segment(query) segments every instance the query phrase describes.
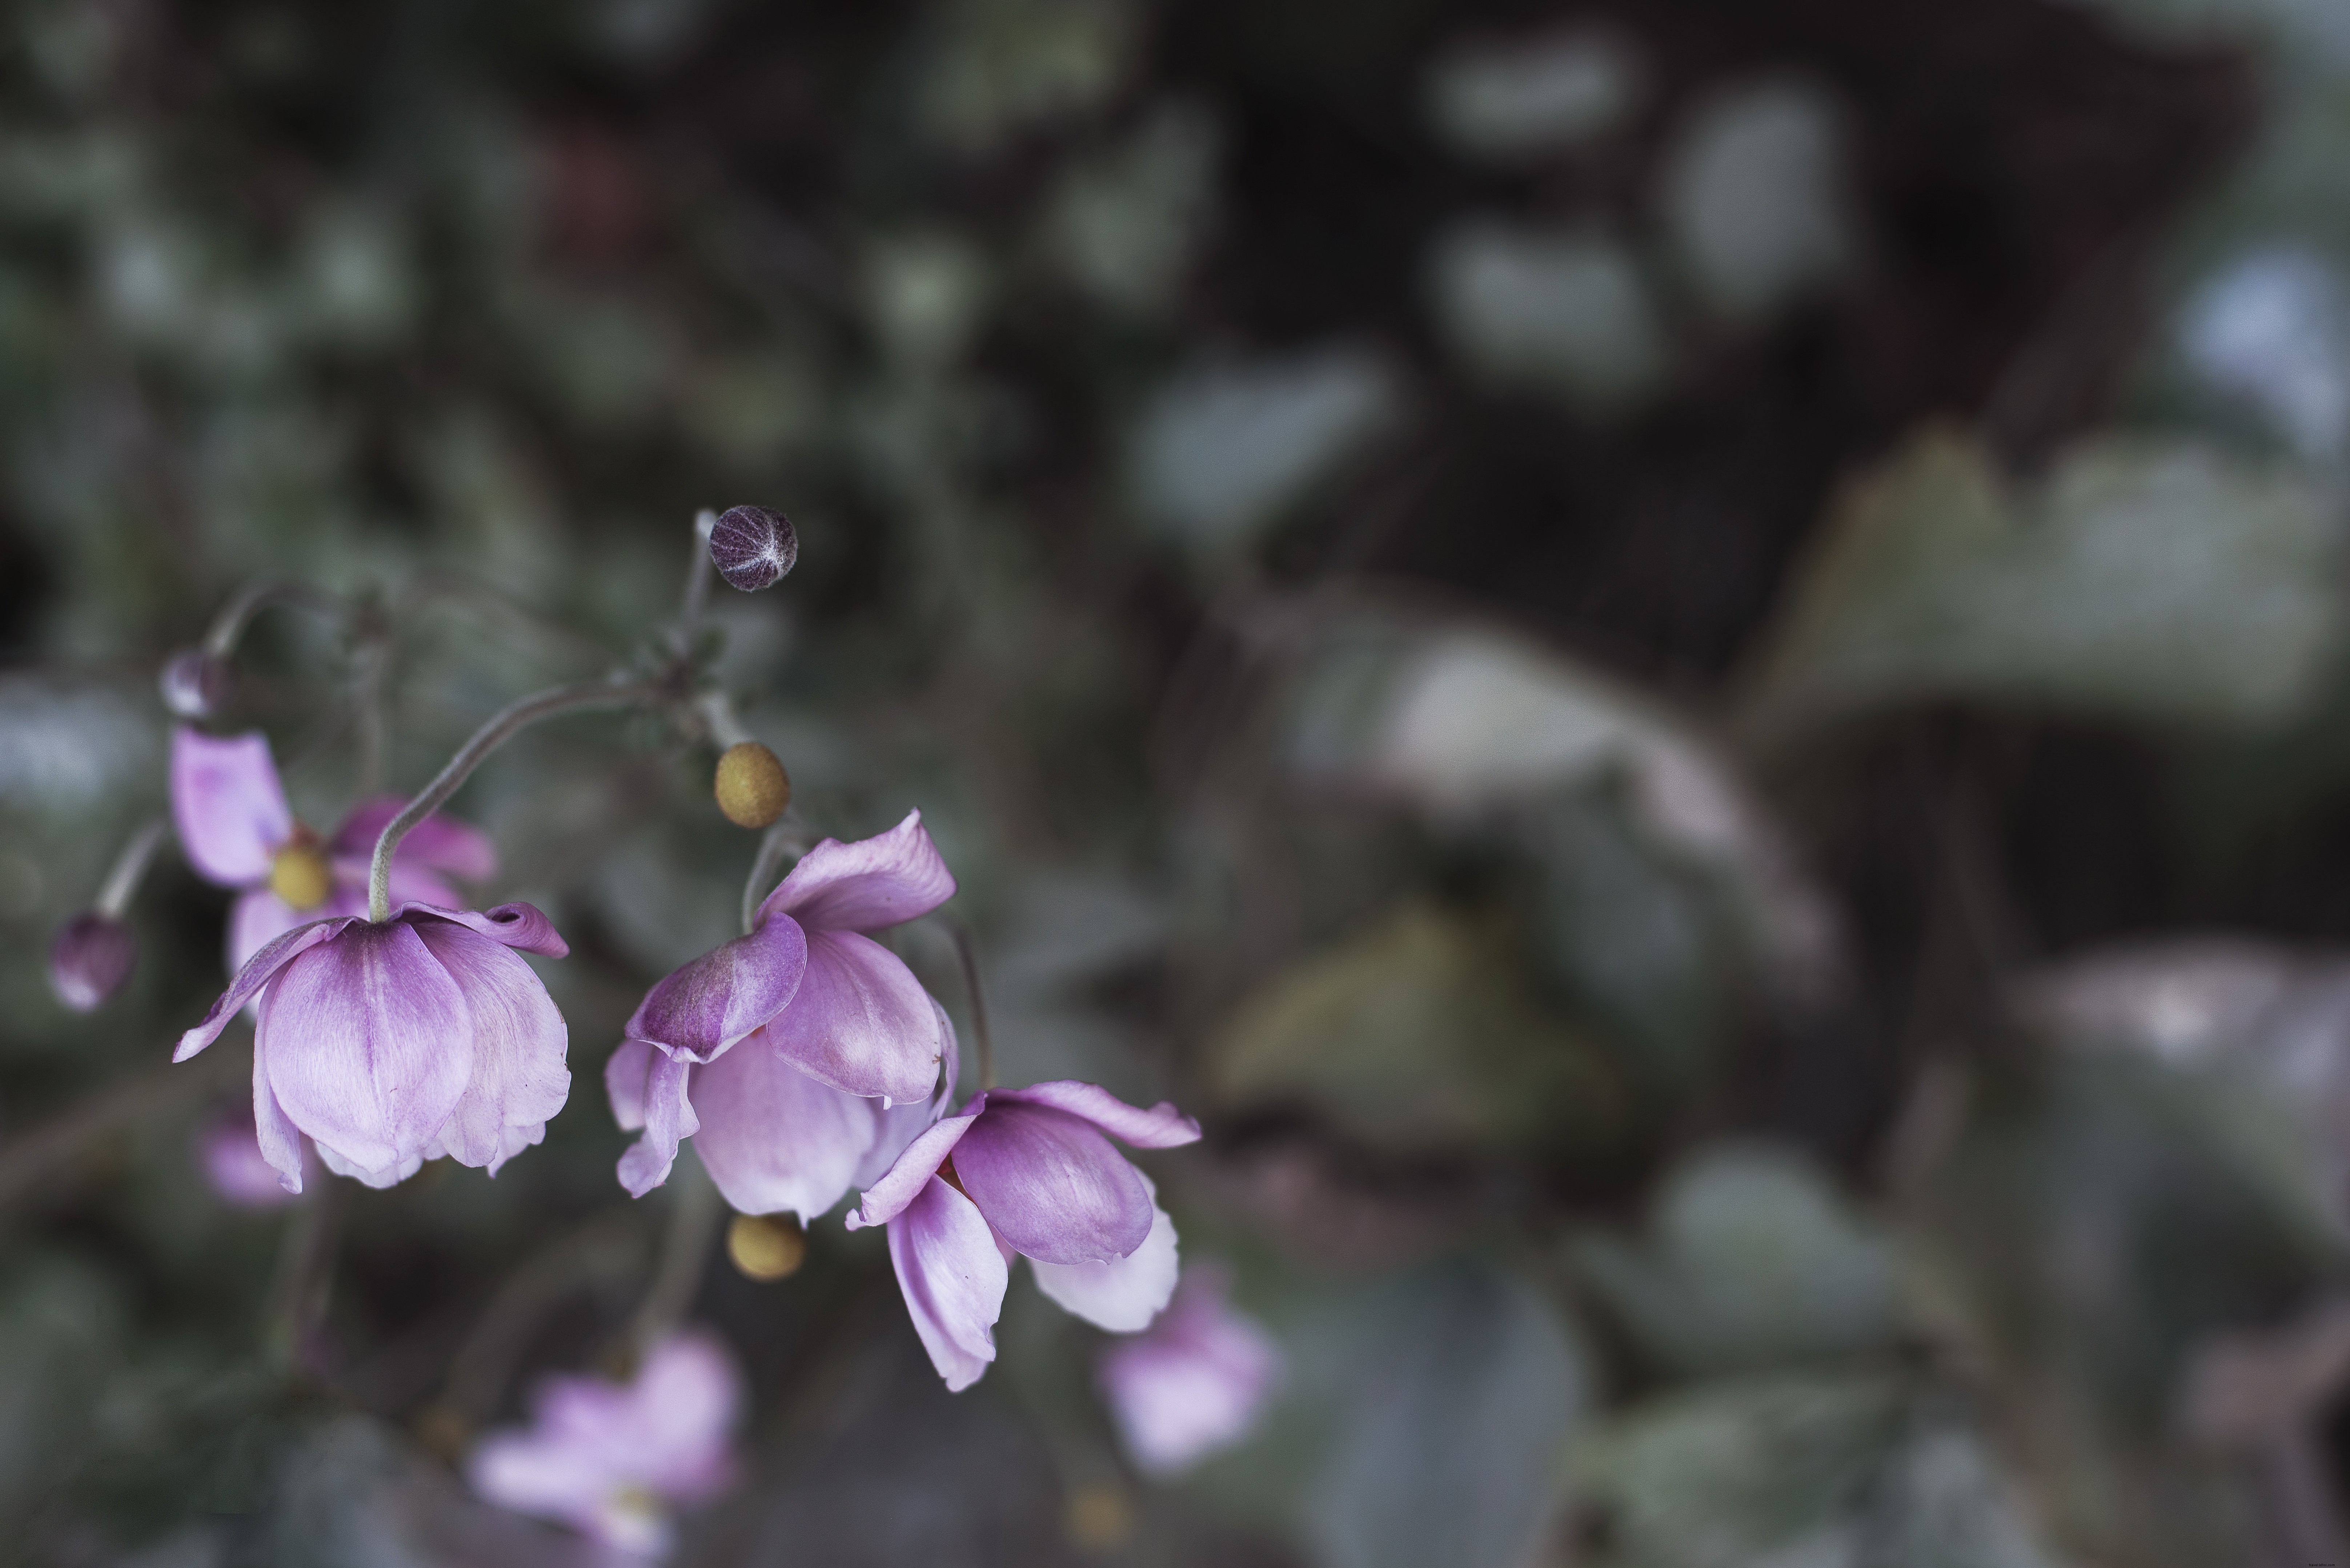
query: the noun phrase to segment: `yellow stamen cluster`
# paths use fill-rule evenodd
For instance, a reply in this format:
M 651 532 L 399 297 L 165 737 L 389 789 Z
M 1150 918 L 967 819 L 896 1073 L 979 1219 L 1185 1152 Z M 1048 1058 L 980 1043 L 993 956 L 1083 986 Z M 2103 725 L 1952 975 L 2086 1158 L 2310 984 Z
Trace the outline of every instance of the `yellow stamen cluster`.
M 728 748 L 717 764 L 713 794 L 722 811 L 734 824 L 748 828 L 764 828 L 775 822 L 789 805 L 792 791 L 790 779 L 782 763 L 768 747 L 754 742 L 743 742 Z
M 271 892 L 295 909 L 306 911 L 324 904 L 333 890 L 333 869 L 313 837 L 297 832 L 296 836 L 281 846 L 273 855 L 267 885 Z
M 788 1220 L 778 1217 L 737 1215 L 727 1231 L 727 1251 L 731 1261 L 743 1274 L 754 1281 L 765 1282 L 780 1280 L 796 1272 L 805 1261 L 808 1245 L 803 1230 Z

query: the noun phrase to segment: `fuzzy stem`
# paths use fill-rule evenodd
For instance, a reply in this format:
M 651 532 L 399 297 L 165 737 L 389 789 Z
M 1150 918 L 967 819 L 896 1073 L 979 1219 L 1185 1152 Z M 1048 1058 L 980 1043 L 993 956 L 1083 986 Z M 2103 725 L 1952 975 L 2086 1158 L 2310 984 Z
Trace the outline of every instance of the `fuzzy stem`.
M 765 833 L 744 887 L 741 912 L 743 931 L 747 936 L 754 929 L 758 908 L 777 879 L 776 876 L 785 857 L 804 853 L 806 848 L 804 832 L 787 816 L 772 825 Z
M 157 817 L 145 822 L 122 848 L 111 868 L 96 902 L 96 912 L 109 919 L 119 919 L 136 891 L 167 828 L 164 819 Z
M 705 605 L 713 567 L 710 556 L 709 544 L 717 518 L 715 512 L 703 508 L 695 515 L 693 554 L 685 587 L 679 624 L 679 637 L 681 643 L 690 639 Z
M 624 680 L 606 677 L 554 688 L 516 701 L 486 722 L 448 762 L 434 779 L 384 828 L 376 844 L 369 873 L 369 920 L 381 923 L 390 918 L 389 880 L 393 854 L 405 835 L 445 803 L 486 757 L 521 730 L 539 721 L 574 711 L 631 705 L 660 693 L 668 683 L 655 679 Z
M 970 931 L 959 921 L 950 921 L 949 925 L 971 1005 L 981 1090 L 995 1087 L 994 1062 L 985 993 Z
M 208 655 L 222 659 L 233 653 L 244 630 L 260 610 L 275 603 L 308 609 L 328 619 L 339 621 L 348 618 L 350 607 L 343 599 L 303 583 L 284 579 L 262 578 L 247 584 L 223 608 L 208 630 L 202 646 Z

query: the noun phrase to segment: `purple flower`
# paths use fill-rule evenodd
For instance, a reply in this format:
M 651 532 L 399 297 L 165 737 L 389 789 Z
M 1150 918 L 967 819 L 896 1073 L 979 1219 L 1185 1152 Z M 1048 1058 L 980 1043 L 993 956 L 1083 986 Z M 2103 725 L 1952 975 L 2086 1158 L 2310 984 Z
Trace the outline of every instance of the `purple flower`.
M 713 1339 L 689 1332 L 656 1345 L 628 1386 L 581 1375 L 549 1378 L 535 1394 L 531 1428 L 490 1434 L 473 1451 L 466 1467 L 469 1480 L 480 1496 L 508 1510 L 561 1521 L 620 1552 L 653 1558 L 669 1550 L 671 1506 L 706 1500 L 725 1488 L 733 1474 L 727 1439 L 740 1404 L 740 1378 L 728 1354 Z
M 195 1143 L 196 1160 L 208 1187 L 223 1201 L 234 1207 L 248 1209 L 275 1209 L 292 1201 L 293 1194 L 286 1190 L 276 1169 L 265 1158 L 259 1147 L 255 1124 L 248 1109 L 241 1109 L 213 1118 L 199 1131 Z
M 1130 1455 L 1145 1472 L 1162 1476 L 1186 1469 L 1209 1454 L 1239 1440 L 1253 1424 L 1278 1375 L 1281 1357 L 1273 1341 L 1256 1323 L 1233 1311 L 1227 1303 L 1228 1280 L 1222 1270 L 1196 1268 L 1186 1272 L 1169 1309 L 1141 1334 L 1114 1343 L 1100 1358 L 1097 1377 Z
M 638 1007 L 607 1070 L 607 1086 L 620 1127 L 645 1133 L 619 1161 L 620 1182 L 638 1197 L 666 1180 L 681 1138 L 695 1135 L 703 1162 L 732 1205 L 745 1212 L 822 1213 L 871 1168 L 881 1146 L 893 1152 L 927 1121 L 954 1043 L 944 1014 L 900 960 L 866 934 L 927 914 L 952 895 L 956 886 L 915 813 L 888 833 L 850 844 L 827 839 L 815 846 L 761 905 L 754 931 L 698 958 L 659 981 Z
M 380 1188 L 412 1175 L 424 1159 L 446 1155 L 494 1174 L 505 1159 L 538 1140 L 568 1094 L 567 1026 L 537 977 L 512 949 L 563 957 L 568 949 L 540 910 L 515 902 L 481 912 L 404 904 L 383 924 L 348 915 L 315 921 L 272 940 L 244 965 L 200 1024 L 183 1033 L 173 1059 L 183 1062 L 210 1044 L 247 1002 L 258 998 L 254 1103 L 259 1148 L 289 1193 L 302 1190 L 301 1134 L 308 1134 L 328 1168 Z
M 170 784 L 173 816 L 182 846 L 198 874 L 217 884 L 244 889 L 232 910 L 227 946 L 232 974 L 275 938 L 315 919 L 366 913 L 368 868 L 377 836 L 406 803 L 399 796 L 377 796 L 354 810 L 329 839 L 322 841 L 291 816 L 265 737 L 256 732 L 224 740 L 182 726 L 173 734 Z M 485 836 L 469 826 L 435 815 L 420 824 L 398 846 L 391 870 L 391 900 L 443 908 L 461 907 L 464 899 L 438 872 L 477 880 L 495 874 L 495 852 Z
M 109 1000 L 127 981 L 136 960 L 136 941 L 121 920 L 92 910 L 74 917 L 57 930 L 49 952 L 48 976 L 54 993 L 66 1007 L 81 1013 L 92 1011 Z
M 1014 1252 L 1029 1257 L 1042 1291 L 1064 1308 L 1104 1328 L 1125 1333 L 1144 1328 L 1168 1302 L 1177 1280 L 1176 1234 L 1149 1179 L 1110 1146 L 1106 1132 L 1139 1147 L 1175 1147 L 1199 1139 L 1199 1125 L 1164 1102 L 1147 1111 L 1128 1105 L 1096 1085 L 1060 1080 L 1019 1090 L 988 1090 L 915 1137 L 888 1173 L 864 1191 L 861 1208 L 847 1218 L 848 1229 L 887 1223 L 891 1260 L 918 1333 L 951 1391 L 974 1383 L 995 1355 L 993 1339 Z

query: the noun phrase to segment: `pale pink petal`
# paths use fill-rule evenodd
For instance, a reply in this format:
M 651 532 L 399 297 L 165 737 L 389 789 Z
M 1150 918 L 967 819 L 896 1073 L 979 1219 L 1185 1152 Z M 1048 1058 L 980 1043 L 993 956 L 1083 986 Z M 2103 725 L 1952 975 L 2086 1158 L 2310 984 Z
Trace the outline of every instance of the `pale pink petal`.
M 699 1121 L 687 1096 L 691 1064 L 653 1052 L 643 1092 L 644 1134 L 623 1156 L 619 1166 L 619 1182 L 637 1199 L 666 1181 L 682 1140 L 699 1131 Z
M 469 824 L 436 814 L 424 819 L 402 837 L 394 853 L 395 871 L 404 864 L 444 872 L 470 881 L 484 881 L 496 874 L 496 851 L 486 835 Z M 380 794 L 360 805 L 347 817 L 328 844 L 331 856 L 369 862 L 382 829 L 409 804 L 404 796 Z
M 827 930 L 870 931 L 901 923 L 929 912 L 952 897 L 957 886 L 914 811 L 888 833 L 848 844 L 827 838 L 812 848 L 761 905 L 761 919 L 775 913 L 790 914 L 812 933 Z
M 795 1210 L 805 1223 L 823 1214 L 842 1199 L 879 1131 L 879 1102 L 840 1093 L 801 1073 L 777 1051 L 768 1029 L 756 1031 L 716 1061 L 696 1069 L 690 1094 L 700 1126 L 695 1148 L 722 1194 L 735 1210 L 754 1215 Z
M 976 1120 L 986 1098 L 978 1096 L 963 1114 L 937 1121 L 910 1141 L 886 1175 L 864 1190 L 860 1208 L 846 1217 L 845 1227 L 851 1231 L 890 1221 L 920 1194 L 929 1180 Z
M 955 1164 L 963 1188 L 990 1222 L 1018 1252 L 1050 1262 L 1076 1263 L 1126 1256 L 1143 1244 L 1151 1229 L 1153 1206 L 1144 1177 L 1089 1122 L 1055 1109 L 991 1095 L 984 1112 L 954 1147 Z
M 1065 1265 L 1030 1259 L 1039 1287 L 1046 1296 L 1070 1313 L 1112 1333 L 1132 1333 L 1146 1328 L 1169 1302 L 1176 1287 L 1179 1270 L 1177 1236 L 1170 1218 L 1155 1205 L 1149 1233 L 1142 1244 L 1128 1256 Z
M 296 910 L 264 886 L 241 893 L 232 903 L 228 926 L 227 954 L 230 974 L 236 974 L 261 949 L 281 935 L 317 919 L 364 912 L 330 907 L 308 912 Z
M 783 1012 L 801 988 L 808 961 L 808 945 L 798 925 L 786 916 L 764 919 L 750 935 L 721 945 L 667 975 L 649 992 L 623 1030 L 626 1038 L 644 1041 L 689 1062 L 709 1062 Z
M 308 923 L 273 940 L 246 961 L 199 1024 L 184 1032 L 173 1053 L 173 1062 L 183 1062 L 210 1045 L 245 1003 L 259 994 L 281 969 L 318 944 L 333 939 L 354 922 L 348 917 Z
M 1170 1102 L 1163 1101 L 1147 1110 L 1128 1105 L 1097 1085 L 1072 1080 L 1045 1082 L 1019 1089 L 995 1091 L 996 1101 L 1014 1101 L 1047 1106 L 1079 1116 L 1133 1147 L 1149 1148 L 1179 1147 L 1197 1141 L 1202 1136 L 1197 1120 L 1180 1114 Z
M 198 1135 L 199 1165 L 213 1194 L 235 1207 L 255 1209 L 280 1207 L 302 1191 L 307 1170 L 300 1136 L 268 1094 L 262 1069 L 256 1060 L 253 1112 L 225 1114 L 211 1120 Z
M 931 998 L 900 959 L 868 937 L 846 930 L 810 930 L 806 937 L 805 975 L 789 1004 L 775 1016 L 770 1029 L 785 1056 L 817 1081 L 852 1095 L 881 1096 L 895 1104 L 927 1102 L 935 1091 L 945 1039 Z
M 200 875 L 215 883 L 234 887 L 253 886 L 268 878 L 275 852 L 292 836 L 293 823 L 265 735 L 255 732 L 227 739 L 214 739 L 184 725 L 173 731 L 171 767 L 171 795 L 175 826 L 184 852 Z
M 646 1125 L 646 1087 L 648 1075 L 659 1053 L 642 1041 L 623 1041 L 606 1062 L 605 1079 L 609 1105 L 621 1131 L 640 1131 Z
M 916 1331 L 950 1391 L 959 1391 L 975 1383 L 996 1355 L 992 1332 L 1001 1312 L 1010 1272 L 988 1224 L 970 1199 L 934 1176 L 889 1225 L 888 1237 L 893 1266 Z
M 937 1121 L 951 1100 L 959 1071 L 959 1052 L 953 1028 L 944 1010 L 932 999 L 931 1004 L 941 1036 L 941 1071 L 938 1088 L 928 1100 L 890 1106 L 880 1113 L 879 1134 L 851 1180 L 859 1190 L 871 1188 L 889 1171 L 913 1139 Z
M 1099 1381 L 1129 1451 L 1146 1473 L 1170 1474 L 1241 1438 L 1252 1428 L 1280 1375 L 1279 1349 L 1261 1327 L 1225 1305 L 1222 1279 L 1196 1269 L 1186 1276 L 1170 1309 L 1147 1333 L 1112 1346 L 1100 1360 Z
M 547 1120 L 562 1108 L 569 1089 L 567 1025 L 536 974 L 515 952 L 464 925 L 428 918 L 414 920 L 415 931 L 462 992 L 472 1021 L 473 1046 L 471 1076 L 456 1108 L 436 1135 L 440 1148 L 463 1165 L 485 1168 L 493 1176 L 514 1149 L 538 1142 Z
M 733 1477 L 727 1439 L 742 1407 L 742 1379 L 732 1356 L 716 1340 L 704 1334 L 686 1332 L 661 1341 L 647 1356 L 629 1394 L 630 1425 L 626 1436 L 634 1479 L 650 1490 L 675 1502 L 693 1502 L 716 1495 Z
M 428 1155 L 421 1151 L 379 1167 L 364 1165 L 343 1157 L 328 1146 L 315 1145 L 320 1162 L 331 1172 L 360 1182 L 372 1189 L 388 1189 L 416 1175 Z
M 421 904 L 396 905 L 391 912 L 395 920 L 424 914 L 460 924 L 506 947 L 557 959 L 568 956 L 567 945 L 544 913 L 527 902 L 509 902 L 484 911 Z
M 322 1147 L 364 1172 L 397 1168 L 420 1155 L 461 1101 L 473 1069 L 473 1025 L 464 994 L 409 922 L 354 922 L 285 966 L 267 988 L 256 1036 L 272 1089 L 289 1119 Z

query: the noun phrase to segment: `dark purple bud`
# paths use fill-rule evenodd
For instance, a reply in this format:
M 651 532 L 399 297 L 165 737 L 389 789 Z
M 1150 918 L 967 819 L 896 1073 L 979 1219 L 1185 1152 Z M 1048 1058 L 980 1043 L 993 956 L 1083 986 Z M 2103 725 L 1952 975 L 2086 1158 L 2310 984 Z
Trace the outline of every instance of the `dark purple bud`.
M 92 1011 L 109 1000 L 129 978 L 136 957 L 136 940 L 121 920 L 91 910 L 76 916 L 58 930 L 49 952 L 49 978 L 56 995 L 66 1007 L 81 1013 Z
M 227 697 L 231 673 L 225 662 L 200 649 L 189 649 L 173 655 L 164 666 L 158 683 L 166 707 L 177 717 L 192 720 L 206 719 L 217 711 Z
M 743 505 L 730 508 L 716 520 L 709 539 L 710 556 L 725 580 L 739 591 L 755 592 L 771 587 L 795 567 L 797 552 L 796 532 L 786 517 L 761 507 Z

